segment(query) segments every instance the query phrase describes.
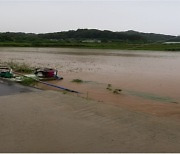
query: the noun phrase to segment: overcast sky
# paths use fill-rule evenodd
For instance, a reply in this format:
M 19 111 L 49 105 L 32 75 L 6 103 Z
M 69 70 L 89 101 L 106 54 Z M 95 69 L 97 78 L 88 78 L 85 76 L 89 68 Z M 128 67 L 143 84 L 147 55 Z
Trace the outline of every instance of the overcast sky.
M 71 30 L 75 30 L 79 28 L 89 28 L 105 30 L 119 31 L 134 30 L 144 32 L 150 32 L 176 35 L 180 35 L 180 0 L 113 0 L 69 0 L 0 0 L 0 31 L 3 32 L 11 31 L 16 32 L 27 32 L 42 33 L 62 31 Z

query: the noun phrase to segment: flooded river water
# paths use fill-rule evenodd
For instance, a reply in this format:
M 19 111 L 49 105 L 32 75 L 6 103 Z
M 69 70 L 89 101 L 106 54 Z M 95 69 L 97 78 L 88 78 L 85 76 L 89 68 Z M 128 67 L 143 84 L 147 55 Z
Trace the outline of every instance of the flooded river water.
M 101 103 L 113 103 L 130 109 L 134 109 L 148 113 L 160 115 L 169 115 L 177 117 L 180 117 L 180 73 L 179 69 L 180 63 L 180 52 L 169 52 L 147 51 L 130 51 L 118 50 L 82 49 L 55 48 L 0 48 L 0 62 L 5 62 L 9 61 L 25 63 L 35 67 L 52 67 L 58 69 L 60 75 L 64 77 L 64 80 L 60 81 L 51 81 L 51 83 L 82 92 L 79 96 L 88 99 L 98 100 Z M 80 83 L 70 82 L 74 79 L 80 79 L 85 82 Z M 123 90 L 117 94 L 113 92 L 117 89 Z M 43 88 L 48 89 L 50 88 L 44 85 L 38 85 Z M 109 83 L 109 88 L 107 89 Z

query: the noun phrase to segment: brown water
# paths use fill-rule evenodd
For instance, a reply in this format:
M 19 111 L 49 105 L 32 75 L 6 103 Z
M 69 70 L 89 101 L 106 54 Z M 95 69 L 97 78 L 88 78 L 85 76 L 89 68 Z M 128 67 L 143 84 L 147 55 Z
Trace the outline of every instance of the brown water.
M 92 99 L 106 103 L 112 103 L 126 107 L 143 111 L 161 115 L 171 115 L 180 117 L 180 73 L 179 69 L 180 63 L 180 52 L 169 52 L 147 51 L 135 51 L 113 50 L 80 49 L 56 48 L 0 48 L 0 62 L 10 61 L 26 63 L 36 67 L 53 67 L 59 70 L 59 75 L 64 77 L 64 81 L 51 81 L 51 83 L 72 89 L 82 92 L 80 96 L 88 99 Z M 74 79 L 80 79 L 84 81 L 83 83 L 76 83 L 70 82 Z M 121 89 L 120 94 L 114 94 L 113 89 Z M 112 84 L 112 91 L 106 89 L 108 84 Z M 47 86 L 39 85 L 43 88 L 47 88 Z

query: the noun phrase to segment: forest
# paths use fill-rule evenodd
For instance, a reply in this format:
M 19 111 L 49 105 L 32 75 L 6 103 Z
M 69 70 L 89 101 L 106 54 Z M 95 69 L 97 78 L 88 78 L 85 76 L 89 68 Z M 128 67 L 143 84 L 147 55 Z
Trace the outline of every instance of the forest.
M 165 42 L 173 42 L 180 41 L 180 37 L 176 36 L 160 34 L 150 33 L 144 33 L 131 30 L 127 31 L 114 32 L 109 30 L 87 29 L 78 29 L 76 30 L 72 30 L 59 32 L 49 33 L 43 33 L 37 34 L 33 33 L 13 32 L 6 32 L 0 33 L 0 46 L 27 47 L 71 47 L 94 48 L 103 48 L 122 49 L 126 49 L 149 50 L 147 49 L 154 50 L 169 50 L 176 51 L 180 49 L 180 45 L 178 44 L 174 45 L 170 44 L 162 44 Z

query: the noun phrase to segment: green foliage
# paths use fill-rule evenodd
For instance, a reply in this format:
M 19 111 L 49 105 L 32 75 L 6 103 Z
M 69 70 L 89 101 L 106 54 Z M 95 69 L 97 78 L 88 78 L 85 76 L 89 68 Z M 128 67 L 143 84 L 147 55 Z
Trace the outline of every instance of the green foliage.
M 79 29 L 77 30 L 72 30 L 63 32 L 49 33 L 43 34 L 21 33 L 14 33 L 10 32 L 4 33 L 0 33 L 0 46 L 25 47 L 66 47 L 81 48 L 112 49 L 116 49 L 139 50 L 143 50 L 176 51 L 180 51 L 180 44 L 163 44 L 163 42 L 170 41 L 179 41 L 180 37 L 173 36 L 169 35 L 156 34 L 152 33 L 142 33 L 130 30 L 131 31 L 119 32 L 114 32 L 106 30 L 88 29 Z
M 37 81 L 31 78 L 24 77 L 21 82 L 22 85 L 29 86 L 35 86 L 37 83 Z
M 13 71 L 21 73 L 32 73 L 33 71 L 33 69 L 28 66 L 28 65 L 23 63 L 23 64 L 12 62 L 8 62 L 7 65 L 13 69 Z
M 42 43 L 55 43 L 55 44 L 59 43 L 63 43 L 76 42 L 81 42 L 84 40 L 89 40 L 87 39 L 94 40 L 100 40 L 105 43 L 110 41 L 113 42 L 117 42 L 115 41 L 122 42 L 142 42 L 140 43 L 149 42 L 160 42 L 175 38 L 177 38 L 175 36 L 158 34 L 148 33 L 142 33 L 134 31 L 118 32 L 114 32 L 106 30 L 88 29 L 79 29 L 77 30 L 72 30 L 63 32 L 49 33 L 43 34 L 23 33 L 14 33 L 12 32 L 0 33 L 0 40 L 1 44 L 8 42 L 13 44 L 14 43 L 28 43 L 32 45 L 33 46 L 38 46 Z M 27 45 L 29 44 L 24 44 Z

